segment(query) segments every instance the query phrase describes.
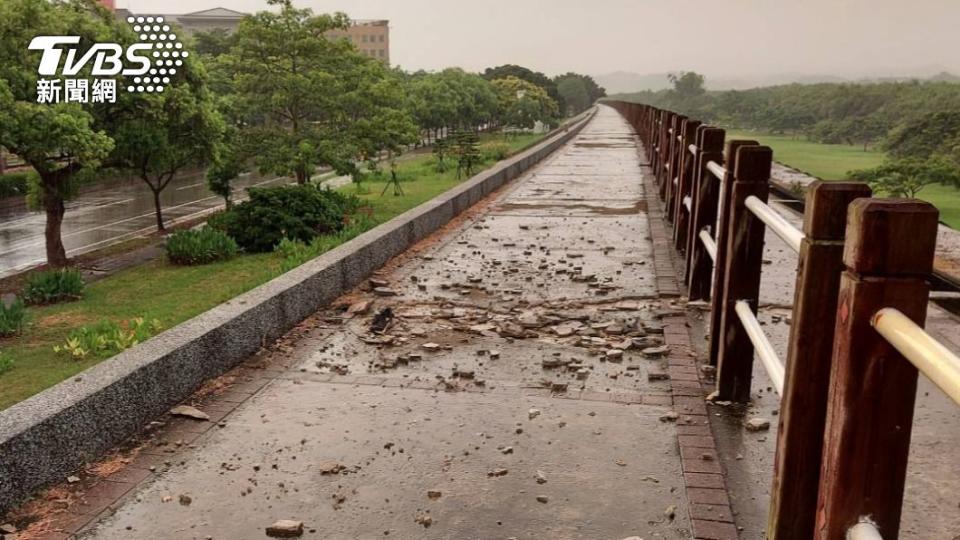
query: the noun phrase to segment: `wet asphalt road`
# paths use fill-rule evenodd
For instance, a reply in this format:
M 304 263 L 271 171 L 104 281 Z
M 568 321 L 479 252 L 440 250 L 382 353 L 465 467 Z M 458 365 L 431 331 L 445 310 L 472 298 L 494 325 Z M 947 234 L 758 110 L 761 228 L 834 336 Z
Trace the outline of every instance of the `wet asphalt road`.
M 280 518 L 304 521 L 306 538 L 619 539 L 630 537 L 676 539 L 691 537 L 674 424 L 659 420 L 670 407 L 642 401 L 654 396 L 669 401 L 670 383 L 647 376 L 665 370 L 664 360 L 648 359 L 632 348 L 610 362 L 606 353 L 625 341 L 659 342 L 655 312 L 663 307 L 656 296 L 643 200 L 636 149 L 627 124 L 606 107 L 575 140 L 514 184 L 488 208 L 375 276 L 397 296 L 378 296 L 365 286 L 345 301 L 353 306 L 372 300 L 370 310 L 341 323 L 342 311 L 332 308 L 316 315 L 277 345 L 247 362 L 244 369 L 260 369 L 276 378 L 223 419 L 223 427 L 192 436 L 186 430 L 159 436 L 141 450 L 159 464 L 152 478 L 133 491 L 114 513 L 88 528 L 80 537 L 101 539 L 166 538 L 263 538 L 265 528 Z M 395 316 L 383 335 L 368 332 L 373 313 L 389 306 Z M 635 403 L 617 402 L 611 396 L 634 396 Z
M 156 226 L 152 191 L 142 182 L 136 182 L 83 194 L 68 203 L 63 225 L 62 236 L 68 256 L 74 256 L 154 231 Z M 0 217 L 0 278 L 45 262 L 44 234 L 45 216 L 43 212 L 20 212 Z M 162 194 L 163 215 L 167 226 L 179 220 L 188 219 L 222 206 L 222 199 L 208 190 L 204 174 L 197 172 L 176 177 Z M 248 173 L 235 181 L 236 194 L 241 197 L 244 188 L 256 185 L 271 185 L 291 181 L 285 178 Z

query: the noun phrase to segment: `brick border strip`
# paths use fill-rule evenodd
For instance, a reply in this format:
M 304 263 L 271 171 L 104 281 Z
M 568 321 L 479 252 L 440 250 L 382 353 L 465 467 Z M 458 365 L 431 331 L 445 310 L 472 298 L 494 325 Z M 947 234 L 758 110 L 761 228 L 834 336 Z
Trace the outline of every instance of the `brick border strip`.
M 706 394 L 701 383 L 685 315 L 662 317 L 665 342 L 670 348 L 667 360 L 675 411 L 680 415 L 676 427 L 684 480 L 694 538 L 698 540 L 737 540 L 739 536 L 733 517 L 722 469 L 711 428 L 704 398 Z M 642 170 L 644 191 L 647 204 L 650 235 L 654 250 L 654 266 L 656 283 L 662 299 L 681 297 L 672 242 L 649 167 L 644 166 Z
M 143 425 L 185 398 L 206 381 L 224 373 L 265 344 L 276 339 L 324 305 L 348 291 L 380 267 L 506 183 L 513 180 L 572 139 L 594 116 L 596 107 L 535 146 L 501 162 L 448 191 L 301 266 L 169 330 L 82 373 L 5 410 L 0 413 L 0 515 L 40 488 L 57 480 L 137 433 Z

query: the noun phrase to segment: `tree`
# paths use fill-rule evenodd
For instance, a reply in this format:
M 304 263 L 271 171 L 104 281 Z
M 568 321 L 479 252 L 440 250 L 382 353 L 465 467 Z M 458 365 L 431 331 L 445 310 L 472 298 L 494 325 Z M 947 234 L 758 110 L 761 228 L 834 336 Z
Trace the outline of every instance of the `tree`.
M 505 125 L 520 129 L 531 129 L 535 127 L 536 122 L 551 123 L 555 120 L 559 112 L 556 102 L 552 100 L 542 88 L 524 80 L 512 76 L 502 79 L 493 80 L 492 84 L 498 97 L 500 110 L 500 117 Z
M 174 79 L 160 92 L 139 95 L 137 100 L 115 115 L 111 123 L 116 145 L 110 163 L 132 170 L 150 189 L 154 200 L 157 231 L 165 231 L 162 212 L 161 195 L 177 173 L 187 167 L 200 167 L 211 161 L 224 130 L 223 122 L 216 109 L 214 99 L 205 86 L 205 72 L 192 56 L 185 59 Z
M 416 125 L 410 120 L 400 83 L 379 60 L 360 54 L 348 40 L 327 38 L 324 33 L 350 25 L 346 14 L 314 15 L 310 9 L 295 9 L 290 0 L 269 0 L 270 5 L 280 7 L 279 12 L 259 12 L 242 20 L 236 35 L 237 43 L 228 55 L 221 57 L 233 73 L 239 108 L 243 110 L 250 125 L 245 131 L 248 141 L 257 146 L 256 164 L 261 171 L 294 176 L 301 185 L 309 180 L 317 166 L 329 166 L 341 174 L 356 174 L 355 159 L 367 159 L 383 150 L 392 151 L 416 137 Z
M 579 113 L 601 98 L 606 96 L 606 91 L 596 83 L 592 77 L 571 72 L 553 78 L 567 110 L 563 112 L 574 114 Z
M 960 110 L 928 112 L 920 116 L 907 121 L 892 131 L 889 135 L 884 146 L 892 157 L 898 159 L 917 159 L 924 160 L 932 157 L 943 156 L 960 166 Z
M 233 192 L 232 181 L 248 170 L 240 146 L 239 134 L 236 128 L 230 126 L 225 129 L 223 140 L 217 146 L 214 159 L 206 174 L 207 183 L 210 190 L 214 193 L 224 198 L 226 208 L 231 208 L 233 201 Z
M 208 31 L 198 31 L 193 34 L 193 45 L 192 50 L 205 57 L 217 57 L 227 53 L 236 43 L 236 36 L 224 29 L 220 28 L 214 28 Z
M 65 208 L 64 202 L 75 190 L 80 174 L 96 170 L 114 147 L 114 141 L 100 125 L 109 111 L 102 105 L 63 103 L 56 104 L 38 103 L 36 93 L 40 52 L 27 50 L 27 44 L 35 37 L 41 35 L 71 35 L 80 37 L 77 56 L 82 57 L 97 41 L 110 41 L 122 44 L 132 43 L 136 37 L 109 13 L 92 0 L 6 0 L 0 3 L 0 87 L 0 144 L 26 161 L 39 175 L 40 198 L 46 215 L 45 238 L 47 263 L 53 266 L 64 266 L 68 263 L 61 235 L 61 229 Z M 76 77 L 87 77 L 90 69 L 84 69 Z
M 519 65 L 509 64 L 502 65 L 486 69 L 483 74 L 483 78 L 489 81 L 506 78 L 512 76 L 524 80 L 540 87 L 547 92 L 548 96 L 556 102 L 561 110 L 564 108 L 563 98 L 560 93 L 556 83 L 544 74 Z
M 705 80 L 704 76 L 692 71 L 690 72 L 681 72 L 678 74 L 669 74 L 668 78 L 673 85 L 673 91 L 680 99 L 687 99 L 703 95 L 706 91 L 704 86 Z
M 915 198 L 925 187 L 936 183 L 955 186 L 960 185 L 960 169 L 944 160 L 934 158 L 926 161 L 914 160 L 892 161 L 871 169 L 853 171 L 848 174 L 849 179 L 868 182 L 876 191 L 882 192 L 893 197 Z

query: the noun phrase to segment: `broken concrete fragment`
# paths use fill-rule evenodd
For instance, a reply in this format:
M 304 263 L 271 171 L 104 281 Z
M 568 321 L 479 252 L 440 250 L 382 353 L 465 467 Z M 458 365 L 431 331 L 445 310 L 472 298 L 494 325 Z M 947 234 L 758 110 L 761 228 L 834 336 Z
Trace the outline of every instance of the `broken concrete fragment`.
M 490 471 L 487 474 L 488 477 L 499 477 L 504 476 L 508 473 L 508 469 L 502 468 L 498 468 Z
M 353 303 L 349 306 L 346 312 L 348 316 L 352 317 L 352 316 L 364 314 L 368 312 L 372 304 L 372 300 L 364 300 Z
M 328 461 L 319 463 L 318 469 L 322 475 L 328 475 L 339 474 L 345 467 L 339 463 L 334 461 Z
M 756 432 L 761 431 L 767 431 L 770 427 L 770 421 L 765 418 L 758 417 L 748 420 L 745 424 L 745 426 L 748 431 Z
M 670 346 L 665 345 L 658 347 L 651 347 L 643 349 L 641 352 L 645 357 L 652 358 L 657 358 L 661 357 L 665 355 L 670 352 Z
M 658 381 L 669 380 L 670 378 L 669 374 L 662 372 L 648 372 L 648 381 Z
M 660 416 L 660 422 L 676 422 L 679 418 L 679 414 L 674 411 L 670 411 Z
M 427 497 L 432 500 L 434 500 L 438 499 L 442 496 L 442 492 L 439 490 L 428 490 L 427 493 Z
M 536 497 L 537 501 L 544 504 L 548 503 L 549 499 L 546 495 L 540 495 Z
M 623 350 L 619 349 L 611 349 L 606 351 L 605 356 L 608 361 L 614 362 L 618 362 L 622 360 L 623 356 Z
M 541 414 L 540 410 L 535 408 L 531 408 L 528 412 L 528 418 L 532 420 L 533 419 L 537 417 Z
M 439 351 L 442 348 L 440 344 L 430 342 L 421 345 L 421 348 L 428 351 L 433 352 Z
M 537 470 L 534 477 L 535 477 L 537 483 L 539 484 L 543 484 L 547 482 L 547 480 L 546 476 L 542 471 L 538 470 Z
M 303 533 L 303 521 L 287 520 L 278 520 L 270 526 L 266 528 L 266 535 L 271 537 L 282 538 L 300 537 Z
M 185 417 L 197 420 L 205 421 L 209 421 L 210 419 L 209 415 L 192 406 L 184 405 L 179 405 L 170 410 L 170 415 Z
M 391 296 L 397 296 L 398 294 L 396 291 L 388 287 L 382 286 L 384 287 L 377 287 L 373 289 L 374 294 L 384 297 Z
M 418 512 L 415 518 L 415 522 L 421 525 L 425 528 L 429 528 L 432 524 L 432 518 L 429 514 L 422 512 Z

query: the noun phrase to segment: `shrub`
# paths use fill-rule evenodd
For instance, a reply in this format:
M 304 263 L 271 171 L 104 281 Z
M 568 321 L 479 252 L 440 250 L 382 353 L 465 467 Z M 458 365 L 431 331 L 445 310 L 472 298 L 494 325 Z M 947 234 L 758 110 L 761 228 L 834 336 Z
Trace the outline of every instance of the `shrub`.
M 483 157 L 484 161 L 490 160 L 495 161 L 499 161 L 507 158 L 510 154 L 510 149 L 508 144 L 497 142 L 491 142 L 480 145 L 480 150 Z
M 345 219 L 359 207 L 360 199 L 314 185 L 302 185 L 256 188 L 249 188 L 249 200 L 236 205 L 231 209 L 215 216 L 210 221 L 211 225 L 225 232 L 236 241 L 239 246 L 248 252 L 265 252 L 273 250 L 282 239 L 299 240 L 306 243 L 319 235 L 338 232 L 344 227 Z
M 22 300 L 18 296 L 8 305 L 0 301 L 0 336 L 7 337 L 18 334 L 22 331 L 26 320 L 26 309 Z
M 4 352 L 0 352 L 0 374 L 4 374 L 12 369 L 15 362 L 13 358 L 9 354 Z
M 162 329 L 160 323 L 155 319 L 148 324 L 143 318 L 134 318 L 122 326 L 113 321 L 105 320 L 73 330 L 63 345 L 54 346 L 53 351 L 58 354 L 66 354 L 75 359 L 83 359 L 91 355 L 97 358 L 107 358 L 115 355 L 147 339 Z
M 25 302 L 32 305 L 47 304 L 78 299 L 83 295 L 84 283 L 81 273 L 78 269 L 70 268 L 63 268 L 36 272 L 27 276 L 22 296 Z
M 376 222 L 368 215 L 358 214 L 348 226 L 338 233 L 331 235 L 317 236 L 308 243 L 297 240 L 283 239 L 277 246 L 276 251 L 281 257 L 281 272 L 287 272 L 351 239 L 374 227 Z
M 210 227 L 203 227 L 199 229 L 184 230 L 176 232 L 168 237 L 165 246 L 168 258 L 173 264 L 186 265 L 200 265 L 231 258 L 237 253 L 238 247 L 236 242 L 223 231 Z
M 15 173 L 0 174 L 0 198 L 19 196 L 23 196 L 27 194 L 29 182 L 29 177 L 30 173 L 24 172 L 13 172 Z

